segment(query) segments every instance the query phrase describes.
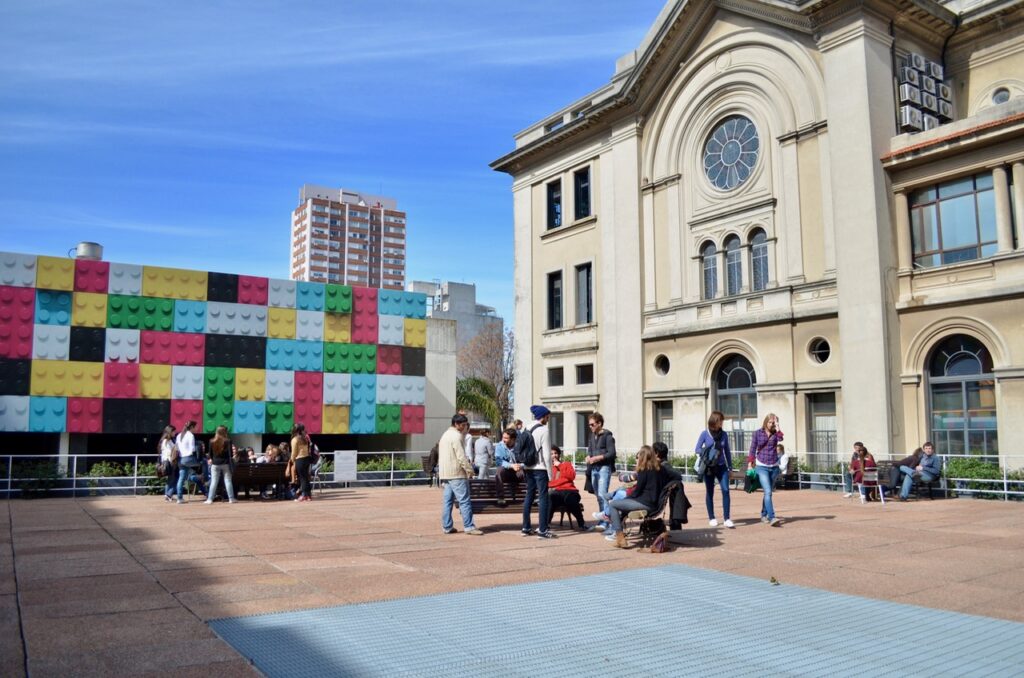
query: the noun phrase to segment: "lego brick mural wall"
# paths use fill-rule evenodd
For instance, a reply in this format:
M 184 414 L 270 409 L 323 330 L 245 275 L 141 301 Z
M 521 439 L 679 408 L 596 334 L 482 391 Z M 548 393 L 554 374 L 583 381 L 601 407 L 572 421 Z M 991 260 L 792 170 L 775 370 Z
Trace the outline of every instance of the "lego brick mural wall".
M 288 433 L 294 423 L 303 423 L 311 433 L 423 433 L 424 426 L 426 298 L 423 294 L 271 279 L 259 277 L 0 252 L 0 432 L 156 433 L 169 422 L 180 428 L 186 419 L 194 419 L 207 434 L 222 424 L 237 433 Z

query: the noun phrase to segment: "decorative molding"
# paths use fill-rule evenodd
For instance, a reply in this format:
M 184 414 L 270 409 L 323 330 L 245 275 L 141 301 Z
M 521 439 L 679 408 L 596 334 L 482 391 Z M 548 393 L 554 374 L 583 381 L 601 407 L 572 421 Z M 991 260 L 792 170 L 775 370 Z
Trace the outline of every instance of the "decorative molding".
M 545 230 L 539 237 L 542 242 L 550 241 L 554 242 L 570 236 L 594 229 L 596 227 L 598 216 L 595 214 L 589 217 L 552 229 Z
M 711 214 L 706 214 L 688 221 L 687 225 L 691 230 L 695 227 L 717 220 L 734 217 L 749 212 L 765 209 L 774 209 L 777 205 L 777 199 L 773 196 L 769 196 L 746 204 L 719 210 Z
M 645 193 L 653 191 L 680 182 L 682 176 L 679 172 L 670 176 L 659 179 L 645 184 L 641 186 L 641 191 Z
M 663 390 L 659 391 L 653 390 L 644 390 L 643 395 L 644 400 L 650 400 L 674 398 L 698 398 L 705 399 L 709 397 L 710 393 L 710 388 L 686 388 Z

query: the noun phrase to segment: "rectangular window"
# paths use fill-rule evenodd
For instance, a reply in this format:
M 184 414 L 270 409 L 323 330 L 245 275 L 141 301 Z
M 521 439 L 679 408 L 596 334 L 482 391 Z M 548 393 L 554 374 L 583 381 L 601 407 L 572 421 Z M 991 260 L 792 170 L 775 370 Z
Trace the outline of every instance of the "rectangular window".
M 574 174 L 574 214 L 576 221 L 591 216 L 590 191 L 590 168 L 589 167 L 578 170 Z
M 576 324 L 579 325 L 589 324 L 593 322 L 593 301 L 592 278 L 592 265 L 588 263 L 576 267 Z
M 547 385 L 550 387 L 564 386 L 564 368 L 560 367 L 555 368 L 547 368 Z
M 997 247 L 993 182 L 991 173 L 985 173 L 946 182 L 915 191 L 910 197 L 911 227 L 915 267 L 924 268 L 988 257 L 995 254 Z
M 653 401 L 654 433 L 654 438 L 655 442 L 661 442 L 667 445 L 671 450 L 673 446 L 673 402 L 670 400 L 666 401 Z
M 562 201 L 561 180 L 557 180 L 547 184 L 547 229 L 559 228 L 562 224 Z
M 548 307 L 548 329 L 551 330 L 562 328 L 562 272 L 548 273 L 547 295 Z
M 808 433 L 808 440 L 809 462 L 824 467 L 841 460 L 837 458 L 837 410 L 835 393 L 818 393 L 807 395 L 808 416 L 810 421 Z
M 590 412 L 576 412 L 577 443 L 577 448 L 588 448 L 591 438 L 591 431 L 589 425 L 589 418 Z
M 564 419 L 564 414 L 560 412 L 552 412 L 548 423 L 549 435 L 551 444 L 556 445 L 561 449 L 563 446 Z
M 594 384 L 594 369 L 593 364 L 582 364 L 580 365 L 576 365 L 576 383 L 580 385 L 589 384 Z

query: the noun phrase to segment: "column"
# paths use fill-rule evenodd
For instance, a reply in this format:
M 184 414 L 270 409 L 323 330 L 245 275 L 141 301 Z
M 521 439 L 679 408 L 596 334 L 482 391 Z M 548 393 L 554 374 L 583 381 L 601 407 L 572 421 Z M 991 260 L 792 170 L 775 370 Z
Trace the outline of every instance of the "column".
M 802 233 L 799 184 L 799 166 L 796 140 L 793 138 L 781 144 L 779 151 L 782 177 L 781 188 L 782 198 L 776 224 L 777 232 L 781 237 L 785 255 L 784 276 L 779 276 L 788 284 L 799 284 L 805 281 L 802 256 Z
M 1013 238 L 1009 192 L 1006 169 L 1000 166 L 992 169 L 995 204 L 995 217 L 997 236 L 997 253 L 1005 253 L 1013 250 Z
M 899 272 L 911 271 L 913 258 L 908 198 L 905 191 L 897 191 L 894 196 L 894 205 L 897 234 Z
M 1024 162 L 1013 162 L 1012 169 L 1014 200 L 1014 214 L 1017 233 L 1017 250 L 1024 249 Z
M 539 396 L 539 388 L 534 392 L 534 375 L 541 369 L 540 344 L 540 334 L 543 330 L 543 324 L 538 327 L 536 338 L 533 319 L 536 313 L 542 317 L 547 299 L 541 282 L 541 294 L 534 294 L 533 271 L 531 263 L 536 255 L 534 244 L 532 190 L 528 180 L 513 186 L 514 238 L 514 280 L 516 341 L 515 345 L 516 377 L 514 385 L 514 400 L 516 407 L 514 416 L 527 421 L 528 407 L 535 402 L 535 396 Z M 539 350 L 534 351 L 535 340 Z
M 741 268 L 741 286 L 739 291 L 742 295 L 752 290 L 752 286 L 750 260 L 751 250 L 749 244 L 744 242 L 740 245 Z
M 643 189 L 642 200 L 643 240 L 643 303 L 645 312 L 657 309 L 657 294 L 655 252 L 655 225 L 654 190 L 648 187 Z

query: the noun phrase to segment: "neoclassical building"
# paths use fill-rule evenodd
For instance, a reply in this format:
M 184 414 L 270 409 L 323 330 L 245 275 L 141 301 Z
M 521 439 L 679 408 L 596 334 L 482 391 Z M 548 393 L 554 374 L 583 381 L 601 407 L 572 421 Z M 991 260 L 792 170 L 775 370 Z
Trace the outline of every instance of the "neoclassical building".
M 516 135 L 514 150 L 491 165 L 513 177 L 517 354 L 517 411 L 539 401 L 555 412 L 556 438 L 569 447 L 586 444 L 586 413 L 600 409 L 621 445 L 630 448 L 661 438 L 679 450 L 691 448 L 710 411 L 720 408 L 742 446 L 767 412 L 779 414 L 789 447 L 799 453 L 844 454 L 856 439 L 885 456 L 934 439 L 942 453 L 1000 455 L 1014 468 L 1024 463 L 1014 437 L 1024 424 L 1024 1 L 942 2 L 927 0 L 669 0 L 640 46 L 618 60 L 611 82 Z

